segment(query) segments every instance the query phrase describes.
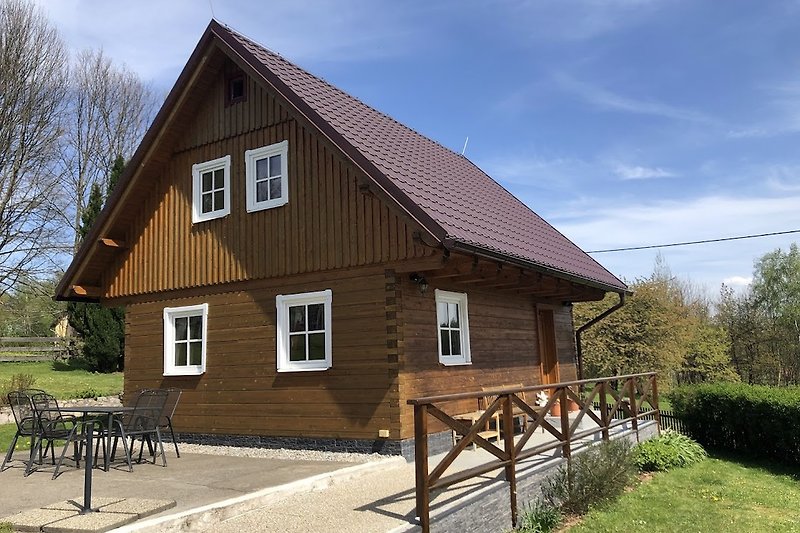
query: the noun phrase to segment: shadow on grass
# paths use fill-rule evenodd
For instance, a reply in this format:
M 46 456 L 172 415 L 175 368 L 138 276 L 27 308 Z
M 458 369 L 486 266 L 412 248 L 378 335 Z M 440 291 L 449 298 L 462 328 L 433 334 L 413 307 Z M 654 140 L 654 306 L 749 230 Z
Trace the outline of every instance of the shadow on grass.
M 59 360 L 53 361 L 52 369 L 57 372 L 82 371 L 92 371 L 92 367 L 89 362 L 82 358 L 73 357 L 65 361 Z
M 757 469 L 775 475 L 791 477 L 796 480 L 800 480 L 800 465 L 796 464 L 785 464 L 775 459 L 763 457 L 756 457 L 749 455 L 723 450 L 709 449 L 709 457 L 713 458 L 737 463 L 746 468 Z

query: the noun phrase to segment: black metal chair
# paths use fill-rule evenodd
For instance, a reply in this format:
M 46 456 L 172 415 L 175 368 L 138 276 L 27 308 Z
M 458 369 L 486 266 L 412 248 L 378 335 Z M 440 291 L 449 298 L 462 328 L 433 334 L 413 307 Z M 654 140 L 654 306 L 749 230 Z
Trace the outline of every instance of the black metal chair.
M 77 422 L 76 417 L 62 413 L 55 397 L 45 392 L 32 394 L 31 399 L 36 415 L 37 434 L 35 443 L 32 447 L 31 456 L 32 458 L 38 450 L 41 463 L 43 454 L 47 455 L 49 449 L 52 462 L 55 466 L 55 441 L 67 439 L 70 434 L 76 426 Z M 42 443 L 47 443 L 43 450 Z
M 167 464 L 159 427 L 165 404 L 169 395 L 168 390 L 144 390 L 139 393 L 133 410 L 125 413 L 119 418 L 115 419 L 113 428 L 109 428 L 114 439 L 110 457 L 114 458 L 119 439 L 131 438 L 131 445 L 126 450 L 126 460 L 132 469 L 132 461 L 131 457 L 134 445 L 135 439 L 141 439 L 141 444 L 137 462 L 141 462 L 145 441 L 150 446 L 153 442 L 153 436 L 158 447 L 153 453 L 153 464 L 155 464 L 157 456 L 161 454 L 163 467 Z
M 6 465 L 12 458 L 13 453 L 19 437 L 27 437 L 31 439 L 30 458 L 26 467 L 25 476 L 29 473 L 34 461 L 34 453 L 38 427 L 36 419 L 36 412 L 31 397 L 23 391 L 12 391 L 7 396 L 8 403 L 11 408 L 15 421 L 17 429 L 0 468 L 0 472 L 4 470 Z
M 173 417 L 182 392 L 182 390 L 177 388 L 167 388 L 168 395 L 161 416 L 159 423 L 159 429 L 164 430 L 169 429 L 171 439 L 176 451 L 177 458 L 180 458 L 178 447 L 173 428 L 172 419 Z

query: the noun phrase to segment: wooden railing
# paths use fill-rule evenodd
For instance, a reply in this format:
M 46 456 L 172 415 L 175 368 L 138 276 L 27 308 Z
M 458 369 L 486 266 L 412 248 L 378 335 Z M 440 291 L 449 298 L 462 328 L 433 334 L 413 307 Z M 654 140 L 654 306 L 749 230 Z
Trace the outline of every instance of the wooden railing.
M 430 492 L 470 479 L 500 468 L 505 469 L 505 479 L 509 485 L 512 525 L 517 525 L 517 490 L 516 477 L 518 461 L 561 447 L 562 457 L 570 459 L 573 441 L 601 433 L 604 441 L 610 439 L 610 429 L 629 423 L 638 440 L 639 421 L 642 416 L 653 416 L 658 428 L 659 418 L 656 372 L 575 381 L 553 384 L 434 396 L 407 400 L 414 408 L 416 487 L 416 511 L 423 533 L 430 532 Z M 434 417 L 461 438 L 433 469 L 429 472 L 428 443 L 428 416 Z M 502 447 L 489 441 L 481 435 L 487 423 L 500 414 L 499 421 L 508 434 L 514 433 L 514 407 L 525 412 L 532 421 L 518 439 L 504 437 Z M 447 470 L 467 447 L 474 444 L 485 450 L 495 458 L 489 462 L 442 477 Z M 488 397 L 494 398 L 471 426 L 457 419 L 457 415 L 447 413 L 455 403 Z M 539 427 L 554 437 L 552 441 L 526 448 L 528 442 Z M 520 399 L 521 393 L 526 393 L 528 398 L 533 398 L 543 390 L 550 396 L 544 406 L 533 406 Z M 581 420 L 588 416 L 598 427 L 579 431 Z M 558 401 L 561 410 L 554 424 L 546 419 Z M 600 402 L 599 414 L 592 409 L 595 400 Z M 570 415 L 570 402 L 577 404 L 577 409 Z

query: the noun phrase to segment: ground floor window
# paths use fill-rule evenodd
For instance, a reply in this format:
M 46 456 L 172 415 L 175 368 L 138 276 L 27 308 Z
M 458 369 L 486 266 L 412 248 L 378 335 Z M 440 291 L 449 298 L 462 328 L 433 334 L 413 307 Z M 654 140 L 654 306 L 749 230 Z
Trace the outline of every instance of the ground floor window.
M 277 318 L 277 370 L 281 372 L 326 370 L 332 366 L 331 343 L 331 309 L 332 293 L 330 289 L 322 291 L 276 296 Z
M 206 356 L 207 324 L 208 304 L 201 305 L 165 308 L 163 313 L 164 321 L 164 375 L 198 375 L 205 372 Z
M 463 293 L 450 292 L 436 289 L 435 295 L 437 315 L 438 331 L 439 361 L 445 365 L 454 365 L 467 364 L 471 363 L 467 306 L 467 295 Z

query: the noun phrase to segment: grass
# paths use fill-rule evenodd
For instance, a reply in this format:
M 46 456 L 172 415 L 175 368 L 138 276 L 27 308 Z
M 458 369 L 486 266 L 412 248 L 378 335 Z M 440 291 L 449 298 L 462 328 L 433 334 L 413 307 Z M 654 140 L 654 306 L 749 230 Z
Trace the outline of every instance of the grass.
M 13 531 L 10 523 L 7 523 L 3 522 L 5 523 L 0 523 L 0 533 L 13 533 Z
M 33 387 L 45 390 L 54 395 L 60 400 L 96 396 L 109 396 L 118 394 L 122 392 L 123 382 L 123 376 L 121 372 L 106 374 L 95 373 L 87 370 L 78 363 L 49 362 L 8 362 L 0 363 L 0 388 L 4 387 L 14 374 L 31 374 L 35 379 Z M 4 454 L 11 442 L 16 431 L 16 424 L 0 424 L 0 453 Z M 22 450 L 29 449 L 30 445 L 28 439 L 20 438 L 15 449 Z M 5 532 L 0 524 L 0 533 Z
M 772 463 L 718 457 L 708 459 L 692 466 L 655 474 L 651 480 L 626 493 L 617 501 L 602 509 L 591 510 L 581 523 L 569 529 L 570 533 L 620 532 L 680 532 L 727 533 L 736 531 L 759 532 L 800 532 L 800 468 L 783 467 Z
M 78 363 L 48 362 L 8 362 L 0 363 L 0 387 L 9 382 L 14 374 L 30 374 L 36 379 L 33 387 L 45 390 L 60 399 L 66 399 L 97 396 L 106 396 L 118 394 L 122 391 L 123 383 L 123 376 L 121 372 L 106 374 L 94 373 L 87 370 Z

